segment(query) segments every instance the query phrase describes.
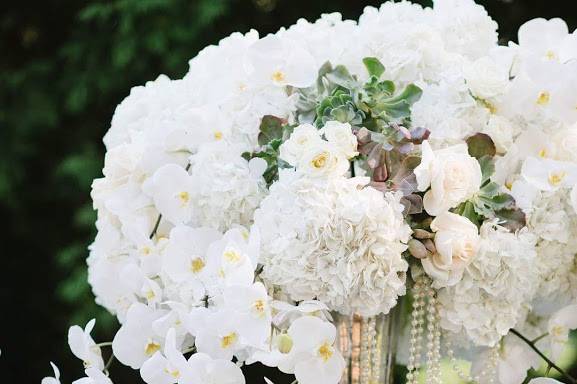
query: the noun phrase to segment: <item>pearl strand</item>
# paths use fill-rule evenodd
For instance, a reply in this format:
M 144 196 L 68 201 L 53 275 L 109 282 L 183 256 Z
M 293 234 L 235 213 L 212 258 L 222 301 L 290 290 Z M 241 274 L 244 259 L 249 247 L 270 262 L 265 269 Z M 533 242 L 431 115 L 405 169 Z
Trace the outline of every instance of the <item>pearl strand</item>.
M 377 332 L 376 328 L 377 326 L 377 320 L 375 316 L 370 319 L 370 330 L 371 352 L 371 374 L 369 384 L 374 384 L 379 383 L 380 379 L 380 355 Z
M 424 299 L 425 293 L 423 290 L 423 277 L 418 277 L 415 282 L 413 289 L 413 298 L 411 318 L 410 332 L 409 358 L 407 367 L 408 371 L 406 377 L 407 384 L 416 384 L 418 380 L 418 368 L 420 367 L 421 355 L 421 346 L 423 330 L 423 317 L 424 313 L 423 308 L 425 303 Z
M 430 280 L 427 280 L 426 293 L 428 298 L 427 309 L 427 367 L 426 384 L 436 384 L 440 383 L 440 351 L 439 344 L 435 339 L 440 338 L 439 324 L 437 311 L 436 292 L 430 285 Z
M 361 331 L 362 332 L 361 339 L 361 367 L 360 384 L 368 384 L 369 379 L 370 375 L 370 354 L 369 345 L 371 341 L 369 337 L 370 337 L 369 324 L 369 319 L 363 316 L 362 320 Z

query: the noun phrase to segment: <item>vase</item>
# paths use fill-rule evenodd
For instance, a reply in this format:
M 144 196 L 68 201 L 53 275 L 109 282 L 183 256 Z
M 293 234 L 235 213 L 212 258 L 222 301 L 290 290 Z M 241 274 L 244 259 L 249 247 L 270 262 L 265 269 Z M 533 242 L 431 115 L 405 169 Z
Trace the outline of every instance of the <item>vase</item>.
M 392 384 L 398 328 L 398 311 L 393 310 L 390 314 L 371 317 L 365 317 L 358 315 L 345 315 L 333 313 L 337 334 L 336 346 L 344 357 L 346 366 L 339 384 Z

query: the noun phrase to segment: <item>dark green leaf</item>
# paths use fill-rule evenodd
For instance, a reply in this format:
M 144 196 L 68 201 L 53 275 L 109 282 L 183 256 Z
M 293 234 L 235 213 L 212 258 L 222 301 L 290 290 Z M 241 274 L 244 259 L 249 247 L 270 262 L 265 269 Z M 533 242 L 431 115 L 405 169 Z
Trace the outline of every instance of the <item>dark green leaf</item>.
M 283 120 L 277 117 L 271 115 L 267 115 L 262 118 L 261 123 L 259 128 L 260 132 L 258 136 L 258 142 L 261 146 L 267 144 L 273 140 L 278 139 L 282 139 L 283 133 Z
M 477 133 L 466 140 L 468 147 L 468 151 L 471 156 L 479 159 L 486 156 L 491 157 L 495 156 L 496 152 L 496 148 L 494 143 L 490 136 L 486 134 L 482 133 Z

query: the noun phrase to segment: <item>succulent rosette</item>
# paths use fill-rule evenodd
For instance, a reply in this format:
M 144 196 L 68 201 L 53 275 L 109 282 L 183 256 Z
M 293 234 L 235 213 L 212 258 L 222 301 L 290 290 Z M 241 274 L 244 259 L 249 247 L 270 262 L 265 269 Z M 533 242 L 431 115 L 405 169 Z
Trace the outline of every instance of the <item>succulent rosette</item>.
M 557 358 L 577 320 L 577 38 L 560 19 L 529 21 L 520 28 L 518 43 L 497 45 L 497 24 L 473 0 L 436 0 L 432 9 L 405 2 L 366 8 L 358 21 L 343 20 L 338 13 L 324 15 L 313 23 L 304 20 L 261 39 L 257 32 L 235 33 L 191 59 L 189 72 L 181 79 L 159 78 L 133 90 L 117 108 L 104 141 L 107 150 L 102 178 L 94 180 L 92 196 L 97 214 L 97 235 L 88 258 L 88 278 L 98 303 L 117 316 L 121 326 L 112 342 L 96 344 L 90 335 L 94 322 L 70 329 L 69 342 L 73 353 L 84 362 L 87 376 L 77 383 L 111 383 L 100 348 L 110 344 L 116 360 L 139 371 L 146 384 L 245 383 L 241 366 L 259 362 L 295 376 L 299 384 L 338 383 L 346 363 L 336 344 L 337 331 L 330 314 L 370 317 L 388 315 L 406 303 L 414 308 L 411 321 L 402 320 L 409 336 L 398 347 L 408 346 L 407 381 L 416 383 L 423 323 L 430 334 L 427 373 L 438 381 L 441 338 L 475 350 L 463 356 L 474 359 L 473 370 L 463 377 L 474 381 L 518 384 L 534 362 L 532 348 Z M 60 382 L 57 367 L 47 382 Z M 549 367 L 566 373 L 549 359 Z

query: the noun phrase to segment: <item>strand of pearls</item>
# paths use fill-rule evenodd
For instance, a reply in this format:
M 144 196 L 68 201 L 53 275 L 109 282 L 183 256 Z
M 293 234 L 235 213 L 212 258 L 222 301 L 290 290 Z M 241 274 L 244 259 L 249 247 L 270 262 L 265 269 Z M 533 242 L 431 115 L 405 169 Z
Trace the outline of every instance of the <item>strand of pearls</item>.
M 369 346 L 371 342 L 370 337 L 370 331 L 369 327 L 370 321 L 365 317 L 362 318 L 361 333 L 361 367 L 360 384 L 368 384 L 369 379 L 370 375 L 370 367 L 371 363 L 370 356 L 370 351 Z
M 370 319 L 370 336 L 369 334 L 371 345 L 371 374 L 369 384 L 376 384 L 380 382 L 380 373 L 381 369 L 380 362 L 380 358 L 381 354 L 378 342 L 377 328 L 377 320 L 375 316 Z
M 473 376 L 464 372 L 459 366 L 453 350 L 451 341 L 448 337 L 445 343 L 448 357 L 449 357 L 452 367 L 462 381 L 473 383 L 481 383 L 494 384 L 496 380 L 497 375 L 496 371 L 500 354 L 499 353 L 499 344 L 492 348 L 490 352 L 489 360 L 485 368 L 477 375 Z
M 426 353 L 427 365 L 426 384 L 441 384 L 440 355 L 440 334 L 438 309 L 435 290 L 430 285 L 430 280 L 427 279 L 425 291 L 428 299 L 427 306 L 427 351 Z
M 418 372 L 421 362 L 421 353 L 424 317 L 425 296 L 424 285 L 424 275 L 417 278 L 413 287 L 413 299 L 411 316 L 410 331 L 409 358 L 407 367 L 408 371 L 406 377 L 407 384 L 416 384 L 418 381 Z

